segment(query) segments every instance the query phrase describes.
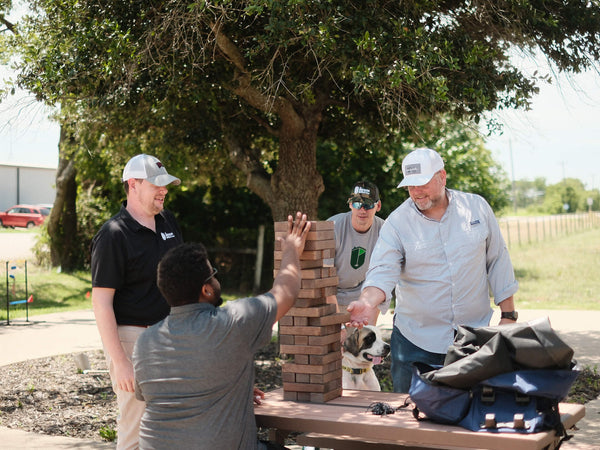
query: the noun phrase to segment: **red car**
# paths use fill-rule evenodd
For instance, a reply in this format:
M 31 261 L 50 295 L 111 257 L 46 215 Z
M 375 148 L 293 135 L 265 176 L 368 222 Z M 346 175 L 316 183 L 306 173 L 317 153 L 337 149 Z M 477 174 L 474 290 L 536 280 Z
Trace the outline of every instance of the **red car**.
M 42 212 L 40 207 L 28 205 L 16 205 L 4 212 L 0 212 L 0 227 L 16 227 L 31 228 L 42 224 L 46 217 Z

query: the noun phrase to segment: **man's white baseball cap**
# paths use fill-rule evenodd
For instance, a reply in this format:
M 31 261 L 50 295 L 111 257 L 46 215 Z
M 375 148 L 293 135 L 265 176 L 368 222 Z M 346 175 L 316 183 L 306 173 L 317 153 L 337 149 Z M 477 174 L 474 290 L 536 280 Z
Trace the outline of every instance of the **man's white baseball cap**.
M 438 153 L 428 148 L 418 148 L 407 155 L 402 162 L 402 170 L 404 178 L 398 187 L 411 186 L 421 186 L 427 184 L 432 178 L 435 173 L 444 168 L 444 162 Z
M 145 154 L 140 154 L 131 158 L 127 163 L 123 171 L 122 181 L 124 182 L 131 178 L 148 180 L 147 181 L 156 186 L 166 186 L 170 184 L 178 185 L 182 182 L 180 179 L 169 174 L 164 166 L 156 157 Z

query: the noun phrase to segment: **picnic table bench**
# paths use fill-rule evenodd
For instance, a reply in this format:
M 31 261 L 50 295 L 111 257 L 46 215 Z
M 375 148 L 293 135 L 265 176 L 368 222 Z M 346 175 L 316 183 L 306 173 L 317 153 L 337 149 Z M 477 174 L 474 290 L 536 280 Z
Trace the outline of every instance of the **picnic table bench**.
M 342 396 L 324 403 L 307 403 L 284 400 L 283 389 L 279 389 L 267 393 L 262 404 L 255 407 L 256 426 L 272 430 L 270 438 L 282 443 L 289 432 L 301 432 L 297 439 L 298 444 L 341 449 L 395 448 L 414 449 L 472 449 L 477 448 L 506 450 L 554 449 L 560 440 L 553 430 L 531 434 L 472 432 L 461 427 L 438 424 L 428 421 L 417 421 L 412 415 L 411 408 L 400 409 L 393 414 L 383 416 L 373 415 L 368 406 L 375 402 L 385 402 L 395 408 L 404 404 L 407 394 L 401 394 L 385 392 L 344 390 Z M 567 430 L 586 415 L 584 405 L 561 403 L 559 407 L 562 421 Z

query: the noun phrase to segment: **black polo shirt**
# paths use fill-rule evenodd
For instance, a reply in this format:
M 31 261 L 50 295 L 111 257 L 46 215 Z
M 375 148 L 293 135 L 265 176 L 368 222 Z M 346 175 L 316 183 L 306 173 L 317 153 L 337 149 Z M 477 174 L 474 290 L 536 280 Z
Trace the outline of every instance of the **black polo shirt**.
M 156 233 L 135 220 L 125 208 L 125 202 L 118 213 L 104 224 L 93 239 L 91 245 L 91 262 L 92 286 L 116 289 L 113 304 L 117 325 L 151 325 L 161 320 L 169 314 L 170 308 L 157 287 L 157 266 L 163 255 L 170 249 L 183 242 L 180 229 L 172 213 L 165 210 L 155 216 Z

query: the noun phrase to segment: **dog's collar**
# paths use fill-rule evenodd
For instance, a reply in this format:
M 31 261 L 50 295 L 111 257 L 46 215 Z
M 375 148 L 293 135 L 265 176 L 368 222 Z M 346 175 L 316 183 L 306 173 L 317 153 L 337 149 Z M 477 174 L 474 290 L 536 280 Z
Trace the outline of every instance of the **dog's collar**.
M 352 368 L 345 366 L 342 365 L 342 369 L 352 374 L 357 374 L 355 375 L 367 373 L 366 372 L 371 369 L 369 368 Z

